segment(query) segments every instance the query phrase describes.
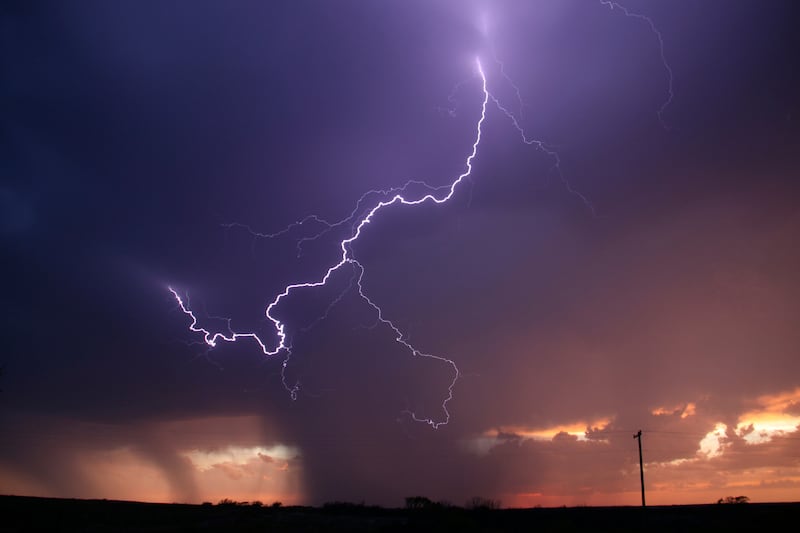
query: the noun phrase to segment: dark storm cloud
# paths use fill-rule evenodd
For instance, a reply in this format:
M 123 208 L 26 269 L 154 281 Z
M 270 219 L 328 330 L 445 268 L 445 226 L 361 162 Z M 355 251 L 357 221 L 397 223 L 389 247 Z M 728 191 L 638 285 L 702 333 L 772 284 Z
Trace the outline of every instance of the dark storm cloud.
M 683 431 L 652 462 L 687 458 L 718 421 L 734 428 L 752 398 L 797 387 L 798 256 L 792 241 L 797 227 L 797 77 L 790 1 L 765 9 L 755 2 L 630 2 L 629 7 L 652 17 L 662 32 L 676 96 L 657 121 L 669 87 L 656 40 L 646 24 L 592 2 L 270 3 L 11 2 L 0 11 L 2 87 L 0 230 L 5 268 L 2 400 L 14 435 L 3 452 L 19 470 L 60 496 L 93 494 L 92 481 L 78 467 L 80 451 L 130 446 L 162 471 L 176 499 L 203 499 L 185 450 L 281 443 L 301 447 L 304 497 L 313 504 L 335 499 L 397 504 L 412 493 L 462 503 L 469 496 L 543 492 L 579 495 L 589 485 L 607 492 L 627 490 L 619 473 L 631 464 L 630 431 L 650 421 L 654 429 Z M 404 409 L 441 420 L 451 367 L 407 353 L 352 290 L 318 323 L 314 322 L 353 277 L 343 270 L 322 293 L 298 293 L 277 311 L 289 326 L 295 350 L 285 375 L 304 384 L 294 403 L 280 384 L 280 360 L 264 361 L 256 345 L 245 341 L 210 351 L 196 343 L 165 285 L 185 291 L 206 327 L 223 328 L 226 315 L 237 330 L 254 330 L 271 340 L 263 306 L 288 283 L 316 277 L 339 254 L 334 233 L 305 245 L 299 258 L 295 241 L 307 226 L 276 240 L 255 239 L 232 221 L 269 233 L 314 212 L 332 221 L 347 215 L 363 192 L 421 179 L 440 185 L 462 172 L 480 107 L 480 86 L 473 72 L 474 55 L 482 55 L 493 94 L 516 111 L 516 95 L 491 59 L 491 47 L 521 89 L 525 131 L 559 150 L 563 178 L 592 202 L 595 214 L 564 186 L 546 154 L 522 143 L 508 120 L 490 104 L 472 180 L 445 207 L 387 208 L 353 248 L 367 270 L 363 286 L 421 350 L 455 359 L 463 373 L 449 407 L 453 420 L 438 431 L 410 421 Z M 544 428 L 610 417 L 611 450 L 595 455 L 565 433 L 550 442 L 508 438 L 483 456 L 469 450 L 470 439 L 502 427 Z M 224 438 L 199 431 L 186 438 L 163 434 L 153 424 L 236 415 L 263 415 L 266 427 Z M 684 420 L 653 416 L 652 409 L 697 401 L 699 415 Z M 28 444 L 42 436 L 71 443 L 68 451 Z M 739 443 L 725 461 L 747 456 Z M 111 424 L 99 438 L 94 423 Z
M 23 232 L 32 226 L 35 217 L 32 209 L 27 201 L 12 190 L 8 189 L 0 189 L 0 203 L 2 215 L 2 219 L 0 219 L 0 231 L 5 235 Z

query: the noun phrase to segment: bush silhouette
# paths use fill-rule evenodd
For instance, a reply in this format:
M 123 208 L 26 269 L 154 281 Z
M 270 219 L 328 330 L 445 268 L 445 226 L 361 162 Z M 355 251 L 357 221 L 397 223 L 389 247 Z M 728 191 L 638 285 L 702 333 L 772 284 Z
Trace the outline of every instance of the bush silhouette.
M 493 510 L 500 509 L 501 505 L 501 501 L 480 497 L 473 497 L 465 503 L 465 508 L 473 510 Z
M 413 496 L 405 498 L 405 505 L 406 509 L 416 510 L 423 509 L 430 509 L 435 505 L 433 501 L 426 497 L 422 496 Z

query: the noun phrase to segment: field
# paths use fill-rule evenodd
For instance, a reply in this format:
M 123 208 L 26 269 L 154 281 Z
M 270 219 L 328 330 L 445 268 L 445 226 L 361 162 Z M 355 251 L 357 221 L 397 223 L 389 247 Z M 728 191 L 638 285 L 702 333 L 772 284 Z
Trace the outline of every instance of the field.
M 0 532 L 35 530 L 128 531 L 285 531 L 300 532 L 323 531 L 406 531 L 412 529 L 420 531 L 657 531 L 743 531 L 779 529 L 800 519 L 800 503 L 680 506 L 636 507 L 595 507 L 516 509 L 464 509 L 460 508 L 392 509 L 351 504 L 336 504 L 323 507 L 266 507 L 247 505 L 209 505 L 159 504 L 97 500 L 82 500 L 0 496 Z

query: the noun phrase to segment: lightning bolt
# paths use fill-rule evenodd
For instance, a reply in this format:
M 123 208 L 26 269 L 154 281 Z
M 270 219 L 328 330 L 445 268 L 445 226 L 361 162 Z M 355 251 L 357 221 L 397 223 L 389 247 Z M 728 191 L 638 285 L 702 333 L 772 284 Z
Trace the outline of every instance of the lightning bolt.
M 554 162 L 551 170 L 555 172 L 565 189 L 571 194 L 579 198 L 593 216 L 596 216 L 596 211 L 591 201 L 582 193 L 573 187 L 571 183 L 564 174 L 561 169 L 561 159 L 559 154 L 555 150 L 539 139 L 529 138 L 520 124 L 517 117 L 500 102 L 497 98 L 490 94 L 490 98 L 495 105 L 510 121 L 519 134 L 523 143 L 534 146 L 551 158 Z
M 506 72 L 504 63 L 499 59 L 493 46 L 491 47 L 493 59 L 499 68 L 501 76 L 505 79 L 514 91 L 517 99 L 519 110 L 518 119 L 522 119 L 524 104 L 519 86 L 514 81 Z M 496 98 L 492 97 L 493 101 L 506 113 L 506 115 L 513 119 L 518 130 L 522 130 L 516 122 L 516 117 L 501 106 Z
M 588 197 L 573 187 L 562 171 L 561 166 L 561 157 L 557 151 L 542 140 L 529 137 L 520 123 L 525 105 L 521 95 L 521 91 L 519 87 L 506 71 L 505 64 L 499 59 L 493 46 L 491 46 L 493 60 L 498 66 L 501 75 L 515 92 L 519 110 L 517 115 L 501 103 L 499 99 L 490 93 L 489 98 L 499 111 L 508 118 L 524 144 L 535 147 L 549 157 L 554 162 L 550 170 L 555 173 L 567 192 L 577 197 L 591 213 L 593 217 L 597 214 L 594 206 Z
M 450 421 L 448 405 L 453 398 L 454 391 L 460 372 L 455 362 L 449 358 L 421 351 L 410 342 L 407 335 L 386 316 L 382 308 L 366 294 L 363 284 L 365 268 L 354 256 L 352 247 L 380 211 L 393 205 L 414 206 L 427 203 L 444 204 L 452 198 L 461 183 L 471 178 L 473 161 L 477 155 L 482 136 L 482 129 L 490 103 L 507 118 L 518 133 L 523 143 L 535 147 L 553 160 L 553 169 L 568 192 L 579 198 L 594 215 L 596 211 L 588 198 L 573 188 L 561 170 L 561 160 L 559 154 L 543 141 L 528 137 L 520 123 L 524 103 L 521 97 L 521 91 L 506 72 L 505 68 L 492 49 L 492 55 L 501 75 L 515 91 L 519 107 L 519 117 L 501 103 L 487 88 L 487 78 L 479 57 L 474 61 L 481 82 L 482 100 L 480 117 L 475 127 L 475 138 L 465 162 L 465 170 L 447 185 L 433 186 L 421 181 L 412 180 L 399 187 L 370 190 L 362 195 L 351 212 L 341 220 L 331 222 L 316 215 L 310 215 L 294 222 L 276 233 L 258 233 L 245 224 L 225 224 L 226 228 L 243 228 L 255 238 L 277 238 L 314 223 L 319 230 L 298 240 L 296 246 L 298 258 L 302 255 L 304 244 L 318 239 L 339 228 L 348 228 L 348 236 L 337 243 L 341 252 L 338 261 L 328 267 L 319 279 L 286 285 L 265 308 L 265 317 L 273 325 L 276 342 L 270 346 L 254 332 L 234 332 L 227 318 L 227 332 L 213 332 L 200 326 L 197 317 L 179 293 L 170 286 L 169 290 L 183 313 L 190 318 L 189 331 L 201 334 L 206 344 L 213 348 L 220 342 L 235 342 L 241 339 L 252 339 L 267 358 L 284 353 L 281 369 L 281 382 L 294 401 L 301 387 L 300 381 L 290 382 L 285 374 L 292 355 L 292 347 L 286 329 L 286 324 L 273 314 L 284 299 L 297 290 L 318 288 L 326 285 L 336 272 L 349 265 L 354 271 L 347 287 L 332 300 L 323 314 L 299 331 L 307 331 L 326 318 L 334 306 L 355 286 L 361 299 L 375 312 L 377 319 L 375 325 L 383 324 L 393 332 L 395 341 L 415 356 L 434 360 L 452 367 L 452 376 L 447 393 L 441 404 L 443 417 L 439 419 L 421 416 L 411 410 L 403 411 L 413 419 L 437 429 Z M 662 62 L 668 74 L 668 96 L 657 112 L 660 122 L 666 128 L 661 116 L 673 99 L 673 76 L 664 54 L 664 42 L 660 32 L 649 17 L 630 11 L 615 1 L 600 0 L 601 4 L 613 10 L 618 9 L 626 16 L 646 21 L 659 41 Z M 455 103 L 454 95 L 465 82 L 461 81 L 447 98 L 451 104 Z M 424 191 L 415 197 L 408 194 L 411 186 Z M 456 108 L 442 109 L 452 116 Z
M 383 209 L 393 205 L 415 206 L 425 203 L 444 204 L 452 198 L 458 187 L 472 172 L 472 163 L 477 154 L 490 96 L 484 71 L 480 61 L 477 57 L 475 63 L 481 81 L 482 99 L 481 114 L 476 126 L 476 136 L 465 162 L 465 170 L 451 182 L 449 186 L 432 187 L 422 182 L 411 181 L 399 188 L 369 191 L 362 196 L 349 216 L 333 224 L 315 215 L 306 217 L 273 234 L 253 234 L 263 237 L 276 237 L 287 233 L 297 227 L 310 222 L 315 222 L 326 226 L 323 230 L 311 237 L 305 237 L 298 242 L 298 254 L 302 251 L 302 243 L 318 238 L 336 227 L 353 222 L 351 235 L 338 243 L 341 253 L 339 261 L 329 267 L 319 280 L 288 284 L 266 307 L 265 316 L 273 325 L 277 341 L 274 347 L 269 347 L 256 333 L 248 332 L 214 332 L 199 326 L 197 317 L 174 288 L 168 287 L 180 308 L 191 320 L 189 328 L 192 332 L 201 333 L 206 344 L 215 348 L 220 341 L 235 342 L 241 339 L 252 339 L 268 357 L 285 352 L 281 373 L 283 385 L 295 400 L 300 387 L 299 382 L 288 384 L 285 371 L 291 356 L 291 345 L 287 339 L 286 324 L 272 314 L 283 300 L 296 290 L 321 287 L 327 284 L 333 274 L 346 265 L 351 265 L 357 274 L 355 280 L 360 297 L 376 312 L 378 321 L 391 329 L 395 336 L 395 341 L 405 347 L 414 356 L 432 359 L 450 365 L 453 373 L 447 396 L 440 405 L 445 417 L 440 420 L 420 416 L 413 412 L 408 412 L 415 421 L 426 423 L 436 428 L 448 423 L 451 416 L 446 406 L 453 399 L 453 391 L 460 374 L 458 367 L 452 359 L 423 352 L 411 344 L 404 333 L 389 319 L 385 317 L 383 310 L 365 293 L 362 282 L 365 270 L 362 264 L 353 257 L 352 244 L 357 241 L 377 214 Z M 378 194 L 389 198 L 378 202 L 359 219 L 359 214 L 365 201 L 370 197 Z M 409 186 L 416 184 L 426 187 L 429 191 L 420 197 L 411 199 L 404 196 Z M 343 297 L 343 292 L 331 304 L 325 314 Z
M 666 109 L 671 103 L 674 97 L 673 84 L 673 72 L 666 58 L 664 40 L 662 35 L 651 18 L 642 14 L 631 11 L 617 2 L 612 0 L 600 0 L 600 4 L 607 7 L 613 11 L 616 9 L 623 13 L 625 17 L 634 18 L 643 21 L 650 27 L 651 31 L 657 39 L 659 46 L 659 50 L 661 62 L 667 74 L 668 86 L 667 97 L 660 107 L 657 112 L 658 118 L 661 124 L 665 129 L 669 129 L 663 118 L 663 114 Z

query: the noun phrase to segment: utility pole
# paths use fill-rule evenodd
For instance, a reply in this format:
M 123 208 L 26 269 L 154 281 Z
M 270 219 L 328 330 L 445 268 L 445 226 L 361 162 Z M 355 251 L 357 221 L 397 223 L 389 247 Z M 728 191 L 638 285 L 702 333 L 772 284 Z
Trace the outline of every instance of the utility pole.
M 641 492 L 642 500 L 642 508 L 646 507 L 645 498 L 644 473 L 643 475 L 642 445 L 641 440 L 642 435 L 642 431 L 640 430 L 635 435 L 634 433 L 633 438 L 638 440 L 639 459 L 640 469 Z

